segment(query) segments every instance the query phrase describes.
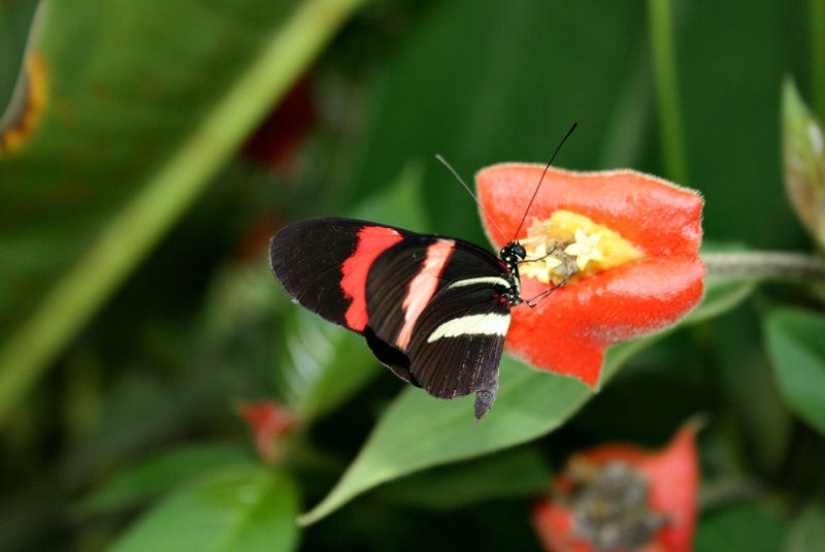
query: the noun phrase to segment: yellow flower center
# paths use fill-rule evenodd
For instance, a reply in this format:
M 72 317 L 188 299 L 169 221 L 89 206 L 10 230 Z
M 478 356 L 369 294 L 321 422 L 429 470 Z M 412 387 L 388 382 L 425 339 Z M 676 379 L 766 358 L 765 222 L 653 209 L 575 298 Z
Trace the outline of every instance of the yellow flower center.
M 527 261 L 520 264 L 519 270 L 522 277 L 534 278 L 545 284 L 557 285 L 590 276 L 645 256 L 643 251 L 608 227 L 595 223 L 586 216 L 565 210 L 554 211 L 549 219 L 543 220 L 535 219 L 527 232 L 527 237 L 520 241 L 527 253 Z

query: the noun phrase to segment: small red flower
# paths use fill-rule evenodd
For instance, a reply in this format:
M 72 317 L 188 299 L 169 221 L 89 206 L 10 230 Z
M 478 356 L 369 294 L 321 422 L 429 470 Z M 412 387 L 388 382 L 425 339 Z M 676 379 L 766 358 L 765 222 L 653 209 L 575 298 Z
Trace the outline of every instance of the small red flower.
M 307 135 L 317 121 L 316 109 L 312 100 L 309 79 L 304 77 L 298 81 L 254 132 L 245 145 L 244 150 L 248 156 L 277 170 L 287 170 L 294 160 L 296 151 L 303 138 Z
M 691 550 L 696 518 L 696 501 L 699 473 L 696 443 L 696 424 L 689 423 L 684 426 L 664 449 L 651 453 L 625 444 L 606 445 L 578 453 L 569 459 L 561 475 L 554 480 L 552 497 L 538 502 L 532 511 L 532 524 L 546 550 L 557 552 L 587 552 L 599 550 L 633 550 L 643 552 L 687 552 Z
M 526 249 L 528 259 L 538 260 L 520 265 L 523 298 L 539 298 L 537 306 L 520 305 L 514 308 L 506 343 L 509 352 L 540 368 L 576 377 L 594 387 L 598 382 L 605 349 L 613 344 L 660 330 L 675 323 L 701 301 L 705 268 L 698 254 L 702 236 L 701 221 L 702 199 L 697 193 L 655 177 L 628 170 L 582 173 L 549 168 L 522 229 L 518 231 L 531 197 L 545 170 L 543 165 L 503 164 L 483 169 L 475 176 L 485 230 L 499 248 L 515 236 Z
M 292 432 L 298 425 L 299 420 L 294 414 L 281 405 L 273 401 L 263 401 L 256 403 L 241 404 L 239 408 L 239 413 L 252 429 L 256 449 L 261 459 L 270 464 L 275 462 L 280 458 L 282 441 L 284 436 Z

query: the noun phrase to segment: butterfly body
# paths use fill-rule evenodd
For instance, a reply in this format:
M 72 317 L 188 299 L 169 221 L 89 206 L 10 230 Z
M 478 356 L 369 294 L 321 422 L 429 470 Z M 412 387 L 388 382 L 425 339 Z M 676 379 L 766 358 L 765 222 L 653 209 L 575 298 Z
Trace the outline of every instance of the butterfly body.
M 475 415 L 478 420 L 491 408 L 498 385 L 498 367 L 510 321 L 510 309 L 521 302 L 518 263 L 524 259 L 524 249 L 516 242 L 508 243 L 497 257 L 485 249 L 464 240 L 424 234 L 364 221 L 340 218 L 323 218 L 303 221 L 285 227 L 270 242 L 270 261 L 273 271 L 288 293 L 302 305 L 328 320 L 362 335 L 377 358 L 401 378 L 440 398 L 452 398 L 476 393 Z

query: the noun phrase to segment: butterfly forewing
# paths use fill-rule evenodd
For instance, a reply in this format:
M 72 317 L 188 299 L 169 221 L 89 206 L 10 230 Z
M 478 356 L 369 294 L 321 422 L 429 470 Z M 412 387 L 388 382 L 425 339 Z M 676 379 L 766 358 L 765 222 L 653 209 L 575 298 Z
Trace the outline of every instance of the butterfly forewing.
M 287 226 L 277 233 L 270 243 L 270 262 L 273 272 L 289 294 L 293 296 L 301 305 L 330 321 L 360 332 L 364 328 L 352 327 L 347 320 L 348 311 L 351 319 L 361 315 L 365 316 L 364 291 L 360 291 L 360 297 L 354 297 L 342 290 L 342 281 L 347 276 L 357 280 L 359 270 L 363 272 L 364 281 L 374 258 L 382 252 L 381 245 L 396 243 L 408 235 L 413 236 L 418 235 L 399 229 L 351 219 L 335 218 L 322 218 L 303 221 Z M 371 247 L 365 247 L 365 229 L 369 229 L 375 241 Z M 363 312 L 352 314 L 353 302 L 361 302 L 355 308 L 362 308 Z

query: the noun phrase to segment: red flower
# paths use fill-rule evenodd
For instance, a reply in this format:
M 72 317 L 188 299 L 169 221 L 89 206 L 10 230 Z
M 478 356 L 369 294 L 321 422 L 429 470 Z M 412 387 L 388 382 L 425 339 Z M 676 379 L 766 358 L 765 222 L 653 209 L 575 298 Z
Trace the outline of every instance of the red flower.
M 274 401 L 262 401 L 258 403 L 242 404 L 238 409 L 241 416 L 250 426 L 253 432 L 256 449 L 261 459 L 270 464 L 280 459 L 283 437 L 293 431 L 298 425 L 299 420 L 293 413 Z
M 244 146 L 245 153 L 251 158 L 278 170 L 287 170 L 294 160 L 297 147 L 316 123 L 317 113 L 312 100 L 309 79 L 305 77 L 299 80 L 255 131 Z
M 637 550 L 643 552 L 687 552 L 691 550 L 696 518 L 696 501 L 699 473 L 695 438 L 697 426 L 690 423 L 684 426 L 665 449 L 650 453 L 629 445 L 607 445 L 578 453 L 569 459 L 562 473 L 554 482 L 553 497 L 538 502 L 532 511 L 532 524 L 546 550 L 557 552 L 587 552 L 597 550 Z
M 671 326 L 693 308 L 702 297 L 705 268 L 698 254 L 702 234 L 701 223 L 702 199 L 697 193 L 652 176 L 628 170 L 584 173 L 549 168 L 524 224 L 520 227 L 527 206 L 544 170 L 544 165 L 502 164 L 483 169 L 475 176 L 485 229 L 498 248 L 517 237 L 527 251 L 527 258 L 540 260 L 520 265 L 523 298 L 538 298 L 538 306 L 520 305 L 514 308 L 506 343 L 509 351 L 533 365 L 557 373 L 574 376 L 593 386 L 597 385 L 605 351 L 607 346 Z

